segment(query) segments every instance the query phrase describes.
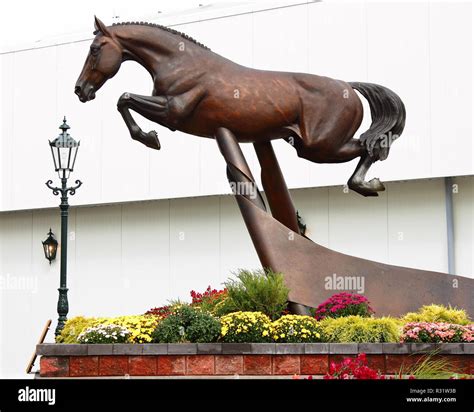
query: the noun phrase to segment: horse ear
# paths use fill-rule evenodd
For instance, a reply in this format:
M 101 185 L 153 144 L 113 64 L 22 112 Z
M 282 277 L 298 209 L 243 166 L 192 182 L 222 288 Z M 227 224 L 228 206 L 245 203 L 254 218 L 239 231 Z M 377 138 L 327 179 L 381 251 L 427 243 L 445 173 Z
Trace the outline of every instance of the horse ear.
M 111 35 L 110 34 L 106 26 L 98 17 L 94 16 L 95 21 L 94 22 L 95 30 L 94 34 L 102 33 L 103 35 L 107 36 Z

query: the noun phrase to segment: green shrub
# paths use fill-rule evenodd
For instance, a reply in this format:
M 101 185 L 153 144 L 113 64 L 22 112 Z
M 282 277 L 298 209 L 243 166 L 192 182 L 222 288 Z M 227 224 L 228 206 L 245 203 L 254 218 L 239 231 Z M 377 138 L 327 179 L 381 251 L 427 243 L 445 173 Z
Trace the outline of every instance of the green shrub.
M 225 315 L 221 319 L 221 341 L 228 343 L 258 343 L 271 342 L 271 334 L 272 324 L 268 316 L 260 312 L 236 312 Z
M 87 318 L 82 316 L 78 316 L 67 320 L 61 332 L 55 339 L 57 343 L 72 344 L 78 344 L 78 337 L 83 331 L 85 329 L 93 325 L 98 319 L 96 318 Z
M 203 343 L 216 342 L 219 337 L 221 329 L 220 321 L 208 313 L 204 312 L 198 314 L 196 319 L 186 330 L 186 335 L 189 341 L 195 343 Z
M 199 343 L 214 342 L 218 339 L 220 332 L 220 322 L 210 314 L 199 310 L 188 305 L 184 305 L 174 309 L 172 313 L 165 319 L 160 322 L 152 334 L 152 341 L 158 343 L 173 343 L 188 342 Z
M 465 310 L 462 310 L 448 306 L 432 304 L 423 306 L 416 312 L 411 312 L 402 317 L 401 319 L 403 323 L 422 322 L 439 322 L 463 325 L 466 325 L 472 323 Z
M 230 313 L 236 312 L 238 311 L 233 301 L 227 296 L 227 297 L 215 305 L 215 306 L 212 313 L 217 317 L 221 317 Z
M 322 330 L 322 340 L 328 342 L 342 343 L 347 342 L 367 342 L 371 343 L 384 342 L 398 342 L 401 334 L 401 325 L 399 320 L 390 317 L 376 318 L 366 318 L 358 316 L 347 316 L 349 317 L 331 318 L 326 318 L 319 322 Z
M 96 344 L 119 343 L 127 343 L 129 338 L 131 334 L 129 330 L 123 326 L 112 324 L 99 324 L 101 325 L 89 327 L 82 332 L 78 337 L 78 342 L 85 344 Z
M 278 343 L 292 343 L 315 342 L 319 342 L 321 337 L 321 329 L 317 321 L 313 318 L 308 316 L 294 315 L 289 314 L 282 317 L 272 323 L 272 329 L 271 334 L 274 341 Z
M 217 305 L 216 312 L 221 316 L 227 313 L 238 311 L 247 312 L 262 312 L 274 320 L 281 316 L 281 313 L 286 309 L 289 289 L 285 286 L 283 275 L 269 270 L 258 270 L 254 271 L 244 270 L 240 270 L 235 275 L 238 280 L 228 280 L 225 284 L 228 296 L 224 301 Z

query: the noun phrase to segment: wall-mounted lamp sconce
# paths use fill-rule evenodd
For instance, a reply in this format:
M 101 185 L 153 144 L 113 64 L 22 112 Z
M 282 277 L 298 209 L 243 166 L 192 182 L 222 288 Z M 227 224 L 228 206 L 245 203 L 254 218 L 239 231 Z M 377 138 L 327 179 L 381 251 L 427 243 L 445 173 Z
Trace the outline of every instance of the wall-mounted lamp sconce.
M 46 239 L 47 240 L 42 241 L 45 257 L 49 262 L 51 265 L 51 260 L 55 260 L 58 246 L 58 243 L 53 234 L 50 227 L 50 230 Z

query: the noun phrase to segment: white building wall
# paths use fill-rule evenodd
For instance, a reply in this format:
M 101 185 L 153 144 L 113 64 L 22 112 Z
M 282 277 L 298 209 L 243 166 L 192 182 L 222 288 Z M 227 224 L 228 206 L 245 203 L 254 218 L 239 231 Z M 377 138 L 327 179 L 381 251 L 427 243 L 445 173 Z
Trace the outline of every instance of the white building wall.
M 151 307 L 163 305 L 170 299 L 189 299 L 190 289 L 203 290 L 209 285 L 219 287 L 237 268 L 258 268 L 260 264 L 235 201 L 231 196 L 211 196 L 205 197 L 127 203 L 101 206 L 72 208 L 69 222 L 68 275 L 70 310 L 69 317 L 78 315 L 101 316 L 142 313 Z M 367 200 L 351 193 L 345 193 L 343 187 L 333 187 L 292 190 L 295 204 L 307 225 L 307 233 L 313 240 L 338 251 L 391 264 L 447 272 L 446 222 L 444 204 L 444 181 L 440 179 L 388 183 L 386 192 L 379 198 Z M 0 213 L 0 307 L 0 376 L 20 376 L 45 321 L 50 318 L 56 321 L 57 290 L 59 279 L 59 258 L 50 266 L 44 257 L 41 243 L 50 227 L 59 237 L 60 231 L 58 208 L 41 210 Z M 474 177 L 456 178 L 457 192 L 454 197 L 456 273 L 472 277 L 474 273 L 473 209 L 474 199 Z M 52 330 L 47 340 L 54 338 Z
M 371 176 L 379 176 L 383 181 L 473 174 L 472 119 L 472 51 L 470 2 L 358 3 L 310 3 L 253 12 L 251 6 L 226 9 L 205 10 L 197 14 L 177 16 L 157 21 L 188 33 L 217 52 L 238 62 L 256 68 L 308 72 L 348 80 L 378 82 L 396 91 L 404 100 L 407 110 L 407 124 L 402 138 L 394 144 L 389 159 L 372 167 Z M 132 140 L 116 108 L 116 100 L 125 91 L 149 94 L 152 88 L 151 80 L 144 69 L 132 62 L 125 63 L 117 75 L 98 92 L 96 100 L 85 104 L 80 103 L 72 91 L 85 59 L 91 39 L 90 33 L 74 42 L 0 54 L 0 134 L 0 177 L 1 181 L 0 211 L 53 207 L 56 202 L 42 184 L 53 176 L 47 139 L 55 138 L 62 115 L 66 114 L 72 127 L 72 135 L 82 141 L 75 175 L 85 182 L 74 202 L 81 205 L 151 199 L 160 199 L 229 193 L 221 157 L 213 141 L 172 132 L 136 116 L 145 130 L 156 128 L 162 142 L 162 151 L 153 151 Z M 339 165 L 319 165 L 297 158 L 293 147 L 279 140 L 275 146 L 289 185 L 292 189 L 344 184 L 354 169 L 357 161 Z M 244 145 L 250 166 L 255 168 L 257 161 L 251 145 Z M 367 129 L 370 119 L 368 111 L 359 133 Z

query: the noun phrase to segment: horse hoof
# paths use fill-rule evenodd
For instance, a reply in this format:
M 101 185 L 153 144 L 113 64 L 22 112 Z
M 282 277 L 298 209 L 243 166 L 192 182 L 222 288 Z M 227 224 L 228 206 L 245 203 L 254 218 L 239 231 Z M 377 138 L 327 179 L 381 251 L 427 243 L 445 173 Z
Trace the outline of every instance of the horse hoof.
M 381 181 L 377 178 L 375 178 L 371 180 L 367 183 L 370 185 L 371 189 L 378 192 L 379 191 L 385 191 L 385 187 Z
M 150 141 L 148 145 L 147 146 L 154 149 L 159 150 L 160 150 L 161 146 L 158 136 L 156 131 L 153 130 L 149 132 L 148 131 L 147 136 L 148 140 Z
M 348 185 L 350 189 L 358 193 L 363 196 L 368 197 L 374 197 L 378 196 L 378 193 L 367 182 L 349 182 Z

